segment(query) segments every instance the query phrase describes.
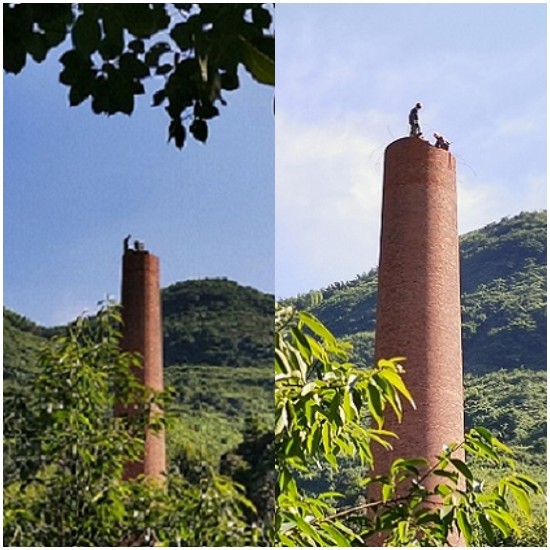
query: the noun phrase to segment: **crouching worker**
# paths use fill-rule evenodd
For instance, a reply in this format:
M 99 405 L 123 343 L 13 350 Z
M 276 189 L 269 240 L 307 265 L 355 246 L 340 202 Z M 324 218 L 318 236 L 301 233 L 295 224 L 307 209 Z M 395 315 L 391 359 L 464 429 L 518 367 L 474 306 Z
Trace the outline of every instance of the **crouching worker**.
M 434 134 L 435 142 L 434 146 L 437 148 L 440 148 L 445 150 L 449 150 L 450 144 L 442 135 L 435 133 Z

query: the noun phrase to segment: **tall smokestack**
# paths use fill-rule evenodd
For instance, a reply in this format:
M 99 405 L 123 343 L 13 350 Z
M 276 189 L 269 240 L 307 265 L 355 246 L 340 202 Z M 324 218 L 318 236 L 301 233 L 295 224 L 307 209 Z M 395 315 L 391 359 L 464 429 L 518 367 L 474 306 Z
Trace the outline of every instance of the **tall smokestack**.
M 375 354 L 377 358 L 406 357 L 404 380 L 416 404 L 416 411 L 406 403 L 402 424 L 398 424 L 393 414 L 388 414 L 385 427 L 397 433 L 400 439 L 392 441 L 393 452 L 377 451 L 377 473 L 386 473 L 395 458 L 425 457 L 433 463 L 445 444 L 463 441 L 464 430 L 459 263 L 459 245 L 457 228 L 456 163 L 451 153 L 416 137 L 397 139 L 387 147 L 385 157 Z
M 136 241 L 134 250 L 128 247 L 128 237 L 125 242 L 122 272 L 122 310 L 123 334 L 121 346 L 124 351 L 139 353 L 143 359 L 143 368 L 135 370 L 135 374 L 144 385 L 157 391 L 163 391 L 163 363 L 161 307 L 159 277 L 159 259 L 144 249 L 142 243 Z M 145 448 L 142 462 L 128 463 L 125 472 L 125 478 L 133 478 L 141 474 L 156 480 L 163 481 L 166 468 L 165 447 L 165 432 L 147 433 L 145 438 Z

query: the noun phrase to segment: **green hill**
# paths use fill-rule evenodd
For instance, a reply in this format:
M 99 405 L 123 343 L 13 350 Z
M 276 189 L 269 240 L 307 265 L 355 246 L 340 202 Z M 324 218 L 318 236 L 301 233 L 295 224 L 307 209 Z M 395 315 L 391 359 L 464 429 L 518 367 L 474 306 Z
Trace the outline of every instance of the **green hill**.
M 518 214 L 462 236 L 460 240 L 464 364 L 465 372 L 479 374 L 505 368 L 510 369 L 518 367 L 541 370 L 546 368 L 546 225 L 547 215 L 544 211 Z M 355 360 L 363 364 L 372 364 L 377 292 L 377 271 L 373 270 L 348 282 L 338 282 L 318 291 L 313 291 L 288 301 L 315 314 L 337 335 L 353 342 L 356 349 Z
M 180 282 L 170 286 L 162 291 L 164 326 L 164 355 L 165 365 L 184 364 L 197 364 L 234 366 L 248 366 L 272 362 L 273 323 L 274 297 L 249 287 L 244 287 L 226 279 L 206 279 Z
M 4 308 L 3 315 L 3 340 L 4 344 L 3 353 L 3 372 L 4 382 L 12 380 L 15 377 L 35 368 L 36 361 L 40 345 L 46 341 L 43 329 L 28 319 L 16 313 Z
M 179 282 L 162 290 L 163 327 L 164 335 L 164 366 L 188 364 L 199 365 L 240 366 L 271 365 L 272 357 L 274 297 L 252 288 L 242 286 L 230 280 L 217 278 Z M 39 345 L 55 334 L 63 333 L 64 327 L 42 327 L 22 316 L 4 307 L 4 377 L 9 377 L 16 371 L 34 363 Z

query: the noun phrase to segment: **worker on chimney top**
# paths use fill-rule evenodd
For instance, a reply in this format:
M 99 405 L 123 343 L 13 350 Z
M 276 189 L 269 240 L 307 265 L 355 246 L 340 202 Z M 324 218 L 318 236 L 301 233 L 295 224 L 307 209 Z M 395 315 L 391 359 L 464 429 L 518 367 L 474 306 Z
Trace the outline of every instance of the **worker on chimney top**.
M 449 150 L 450 142 L 449 142 L 441 135 L 437 133 L 433 133 L 434 137 L 436 141 L 434 145 L 437 148 L 441 148 L 445 150 Z
M 420 128 L 419 121 L 418 112 L 422 107 L 421 103 L 418 102 L 411 110 L 409 114 L 409 124 L 411 127 L 410 132 L 410 136 L 414 136 L 419 137 L 423 135 Z

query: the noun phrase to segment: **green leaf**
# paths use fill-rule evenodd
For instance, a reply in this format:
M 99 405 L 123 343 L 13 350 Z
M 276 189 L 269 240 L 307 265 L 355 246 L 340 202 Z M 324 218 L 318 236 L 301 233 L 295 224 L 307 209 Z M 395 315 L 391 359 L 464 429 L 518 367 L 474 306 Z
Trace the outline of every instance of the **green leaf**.
M 445 497 L 453 493 L 453 490 L 447 485 L 443 483 L 436 485 L 436 492 Z
M 478 427 L 474 428 L 474 431 L 478 433 L 491 445 L 493 441 L 493 437 L 489 430 L 483 427 Z
M 406 542 L 408 539 L 408 531 L 409 525 L 408 521 L 400 521 L 397 526 L 398 535 L 400 540 L 400 542 Z
M 486 444 L 484 441 L 476 438 L 477 439 L 468 439 L 469 444 L 465 445 L 465 449 L 473 454 L 477 456 L 484 456 L 492 460 L 497 463 L 500 463 L 500 458 L 491 446 Z
M 168 140 L 169 142 L 172 138 L 178 149 L 181 149 L 185 144 L 185 128 L 181 122 L 182 121 L 178 118 L 171 120 L 168 129 Z
M 193 26 L 187 22 L 182 22 L 184 23 L 179 23 L 171 30 L 170 35 L 171 37 L 178 46 L 182 52 L 189 50 L 194 44 L 194 34 L 195 32 Z
M 238 89 L 240 84 L 238 76 L 236 73 L 229 72 L 221 73 L 220 80 L 221 88 L 225 90 L 230 91 Z
M 144 61 L 149 67 L 153 67 L 158 66 L 160 57 L 164 54 L 170 51 L 170 47 L 168 43 L 164 42 L 156 42 L 151 48 L 145 55 Z
M 467 480 L 472 481 L 473 479 L 473 475 L 469 467 L 462 461 L 458 459 L 451 458 L 450 460 L 451 462 L 455 467 Z
M 300 351 L 306 361 L 309 361 L 311 357 L 311 348 L 308 340 L 303 332 L 296 327 L 291 327 L 291 332 L 297 343 Z
M 439 514 L 441 519 L 443 519 L 454 511 L 454 506 L 452 505 L 443 505 L 439 510 Z M 443 486 L 446 487 L 448 486 Z
M 321 441 L 322 434 L 322 430 L 317 423 L 311 427 L 310 433 L 308 436 L 306 444 L 309 452 L 314 455 L 318 454 L 319 450 L 319 445 Z
M 501 516 L 500 511 L 495 510 L 491 509 L 486 509 L 485 514 L 489 517 L 492 524 L 496 526 L 502 533 L 506 537 L 510 536 L 511 531 L 511 527 L 505 519 Z
M 383 502 L 387 502 L 393 496 L 395 488 L 393 484 L 384 484 L 382 487 L 382 492 L 381 490 L 382 496 L 382 500 Z
M 203 120 L 195 118 L 192 123 L 189 129 L 194 138 L 199 141 L 203 143 L 207 142 L 208 132 L 208 128 L 207 123 Z
M 128 48 L 134 52 L 137 53 L 143 53 L 145 52 L 145 48 L 144 41 L 140 39 L 133 39 L 135 40 L 131 40 L 128 44 Z
M 458 526 L 465 539 L 467 545 L 470 545 L 472 541 L 472 531 L 468 516 L 462 509 L 457 509 L 456 514 L 456 518 Z
M 273 86 L 275 85 L 275 62 L 273 58 L 261 51 L 242 36 L 240 37 L 243 49 L 243 62 L 246 68 L 255 80 L 262 84 Z
M 103 14 L 103 23 L 104 37 L 98 45 L 98 50 L 104 60 L 113 60 L 122 54 L 124 47 L 124 22 L 118 10 L 106 10 Z M 136 40 L 130 42 L 129 46 L 132 51 L 139 47 Z M 131 43 L 134 47 L 130 47 Z
M 343 407 L 348 421 L 354 421 L 359 415 L 359 413 L 352 398 L 351 391 L 350 393 L 349 388 L 345 388 L 343 400 Z
M 539 484 L 534 480 L 530 477 L 524 474 L 515 474 L 514 477 L 517 480 L 524 483 L 526 485 L 537 494 L 540 493 L 541 489 Z
M 403 381 L 400 376 L 396 373 L 392 371 L 386 370 L 382 370 L 379 374 L 383 377 L 387 379 L 411 404 L 415 408 L 417 408 L 412 396 L 406 387 Z
M 491 524 L 483 512 L 480 512 L 477 516 L 480 525 L 484 533 L 487 540 L 490 544 L 495 544 L 495 539 L 494 532 Z
M 90 89 L 82 88 L 75 84 L 70 88 L 69 97 L 69 103 L 71 106 L 75 106 L 81 103 L 85 100 L 90 96 Z
M 330 538 L 331 546 L 342 547 L 351 547 L 351 540 L 345 536 L 337 529 L 331 525 L 327 522 L 321 523 L 321 528 L 327 533 Z
M 36 62 L 40 63 L 45 59 L 49 48 L 46 40 L 45 35 L 37 33 L 32 33 L 27 36 L 25 43 L 28 52 Z
M 24 67 L 26 63 L 26 57 L 27 53 L 25 47 L 19 42 L 17 42 L 12 44 L 9 48 L 4 47 L 3 60 L 3 66 L 5 71 L 9 73 L 18 74 Z
M 322 339 L 328 342 L 334 342 L 335 338 L 331 332 L 316 318 L 312 315 L 307 312 L 299 312 L 299 317 L 300 323 L 306 326 L 314 333 Z
M 531 519 L 532 513 L 530 500 L 528 496 L 525 491 L 521 488 L 517 486 L 512 483 L 507 484 L 511 491 L 518 505 L 528 519 Z
M 74 48 L 83 56 L 89 56 L 97 49 L 101 37 L 101 33 L 99 23 L 96 18 L 86 13 L 84 13 L 76 20 L 71 33 Z
M 280 413 L 276 421 L 274 433 L 277 435 L 283 431 L 287 426 L 288 422 L 286 407 L 283 406 L 280 410 Z
M 446 470 L 441 469 L 437 469 L 432 473 L 436 476 L 445 477 L 452 480 L 456 484 L 458 480 L 458 473 L 454 472 L 450 472 Z
M 165 90 L 163 89 L 156 91 L 153 95 L 153 101 L 152 105 L 155 106 L 159 106 L 165 100 L 166 96 Z
M 300 393 L 301 396 L 305 396 L 314 391 L 317 385 L 317 382 L 313 381 L 304 385 Z
M 142 79 L 149 76 L 149 67 L 134 54 L 127 52 L 120 56 L 119 60 L 119 64 L 120 70 L 128 75 L 128 78 L 137 78 Z
M 262 29 L 266 29 L 270 26 L 272 21 L 272 17 L 269 11 L 261 7 L 256 7 L 251 10 L 252 17 L 252 21 Z
M 331 453 L 330 430 L 330 426 L 328 422 L 324 422 L 322 426 L 322 438 L 324 451 L 328 454 Z
M 313 539 L 317 542 L 322 546 L 324 545 L 324 541 L 313 527 L 307 522 L 299 516 L 295 516 L 296 524 L 299 530 Z
M 383 424 L 383 411 L 381 402 L 380 393 L 378 388 L 372 384 L 369 384 L 367 387 L 369 397 L 368 406 L 370 412 L 380 428 Z
M 399 458 L 393 461 L 390 471 L 393 475 L 402 470 L 408 471 L 412 473 L 416 476 L 420 475 L 420 470 L 429 466 L 429 462 L 425 459 L 405 459 Z

